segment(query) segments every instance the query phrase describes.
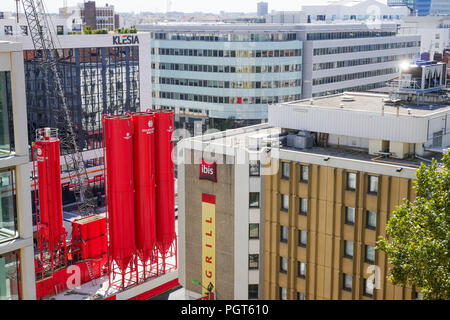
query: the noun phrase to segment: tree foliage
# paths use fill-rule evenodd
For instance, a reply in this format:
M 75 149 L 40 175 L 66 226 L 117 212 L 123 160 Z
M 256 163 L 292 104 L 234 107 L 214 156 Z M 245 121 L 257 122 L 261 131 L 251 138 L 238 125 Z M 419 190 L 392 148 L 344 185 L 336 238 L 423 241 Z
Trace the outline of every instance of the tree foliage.
M 394 284 L 409 286 L 415 286 L 419 288 L 425 299 L 450 299 L 450 265 L 449 261 L 450 215 L 450 153 L 446 152 L 442 159 L 442 164 L 434 160 L 427 166 L 422 163 L 416 174 L 417 180 L 414 181 L 414 188 L 416 192 L 416 198 L 413 203 L 405 199 L 402 205 L 397 206 L 387 224 L 386 229 L 387 238 L 380 237 L 376 247 L 387 254 L 390 267 L 388 278 Z

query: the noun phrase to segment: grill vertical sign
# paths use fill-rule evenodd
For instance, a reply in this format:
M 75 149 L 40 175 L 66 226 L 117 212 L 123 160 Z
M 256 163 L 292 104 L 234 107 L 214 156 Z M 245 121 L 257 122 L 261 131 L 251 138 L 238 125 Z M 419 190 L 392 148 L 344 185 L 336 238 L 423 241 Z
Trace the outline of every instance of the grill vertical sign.
M 205 288 L 212 286 L 212 290 L 215 291 L 216 267 L 215 244 L 216 237 L 215 222 L 215 218 L 216 198 L 214 195 L 202 194 L 202 285 L 204 292 L 203 291 L 204 296 L 209 295 Z

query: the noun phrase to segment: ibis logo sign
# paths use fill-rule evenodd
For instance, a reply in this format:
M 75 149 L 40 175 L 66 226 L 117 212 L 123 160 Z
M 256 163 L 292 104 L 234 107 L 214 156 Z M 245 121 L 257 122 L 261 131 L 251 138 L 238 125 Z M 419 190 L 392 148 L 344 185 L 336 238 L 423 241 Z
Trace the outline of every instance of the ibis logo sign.
M 208 162 L 203 159 L 201 159 L 200 166 L 200 172 L 199 179 L 203 179 L 212 181 L 213 182 L 217 182 L 217 163 L 215 162 Z
M 121 35 L 119 36 L 113 36 L 113 44 L 116 45 L 130 45 L 139 44 L 139 40 L 138 36 L 134 35 Z

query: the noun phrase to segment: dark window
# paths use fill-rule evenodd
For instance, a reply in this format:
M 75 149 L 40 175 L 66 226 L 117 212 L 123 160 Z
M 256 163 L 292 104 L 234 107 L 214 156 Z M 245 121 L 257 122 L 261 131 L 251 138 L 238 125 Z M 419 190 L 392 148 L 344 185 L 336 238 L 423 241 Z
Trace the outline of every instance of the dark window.
M 259 224 L 257 223 L 253 223 L 249 224 L 249 239 L 259 239 Z
M 249 164 L 249 175 L 252 176 L 260 176 L 260 165 L 259 161 L 251 161 Z
M 352 275 L 347 274 L 343 274 L 343 289 L 347 291 L 352 291 Z
M 354 225 L 355 221 L 355 208 L 351 207 L 345 207 L 345 223 L 347 224 Z
M 280 272 L 283 273 L 287 273 L 288 269 L 288 258 L 284 257 L 280 257 Z
M 288 227 L 284 226 L 281 226 L 280 229 L 280 241 L 283 242 L 287 242 L 288 240 Z
M 305 293 L 297 292 L 297 299 L 300 300 L 306 300 L 306 295 Z
M 349 241 L 345 240 L 344 243 L 344 257 L 351 258 L 353 258 L 354 252 L 354 243 L 353 241 Z
M 304 198 L 300 198 L 299 201 L 299 213 L 303 215 L 306 215 L 308 211 L 308 199 Z
M 282 162 L 282 178 L 285 179 L 289 179 L 290 173 L 290 164 L 286 162 Z
M 373 246 L 365 245 L 365 261 L 369 263 L 375 263 L 375 246 Z
M 259 255 L 257 254 L 249 254 L 249 269 L 252 270 L 257 270 L 259 267 Z
M 366 219 L 366 227 L 370 229 L 376 229 L 376 224 L 377 216 L 376 212 L 368 211 L 367 210 Z
M 260 193 L 258 192 L 250 192 L 249 195 L 249 207 L 252 208 L 259 208 L 260 204 Z
M 307 243 L 307 231 L 298 230 L 298 245 L 304 247 L 306 247 Z
M 248 287 L 248 299 L 249 299 L 253 300 L 258 299 L 258 284 L 249 284 Z
M 309 171 L 309 167 L 305 165 L 301 165 L 303 166 L 300 166 L 300 181 L 303 182 L 307 182 L 308 180 Z
M 373 296 L 374 283 L 373 282 L 368 280 L 369 279 L 364 279 L 364 288 L 363 292 L 364 296 L 370 297 L 374 297 Z

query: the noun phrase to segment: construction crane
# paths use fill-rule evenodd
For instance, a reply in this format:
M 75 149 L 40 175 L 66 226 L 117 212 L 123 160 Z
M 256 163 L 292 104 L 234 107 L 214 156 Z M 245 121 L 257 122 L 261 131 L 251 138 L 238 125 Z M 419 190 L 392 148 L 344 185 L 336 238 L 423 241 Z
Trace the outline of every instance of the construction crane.
M 47 76 L 51 74 L 54 83 L 52 85 L 54 97 L 54 109 L 59 104 L 58 112 L 53 113 L 55 121 L 59 130 L 62 152 L 67 169 L 76 199 L 78 210 L 81 216 L 89 216 L 97 213 L 97 207 L 93 197 L 92 190 L 89 184 L 89 180 L 83 156 L 77 142 L 77 138 L 65 95 L 64 90 L 64 86 L 61 73 L 58 69 L 59 54 L 54 41 L 42 0 L 22 0 L 25 15 L 28 25 L 30 34 L 38 61 L 39 67 L 42 72 L 47 97 L 51 97 L 49 81 Z

